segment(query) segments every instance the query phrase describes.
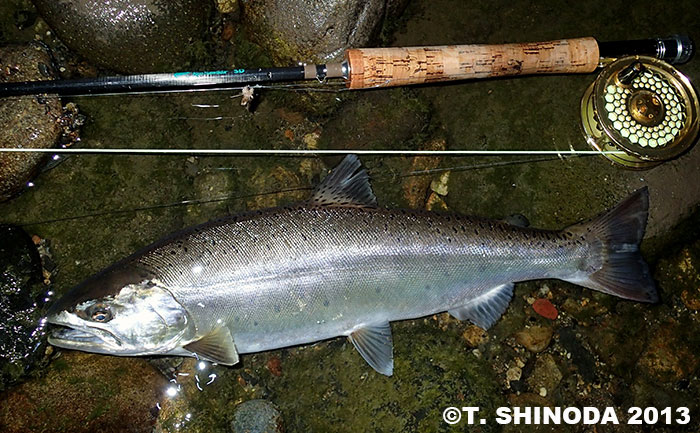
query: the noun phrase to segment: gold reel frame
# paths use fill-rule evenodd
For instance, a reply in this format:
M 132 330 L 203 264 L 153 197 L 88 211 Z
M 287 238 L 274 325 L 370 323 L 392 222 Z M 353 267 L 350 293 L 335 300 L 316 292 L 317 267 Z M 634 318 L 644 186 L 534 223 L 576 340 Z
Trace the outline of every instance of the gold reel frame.
M 618 59 L 609 64 L 586 90 L 582 98 L 581 107 L 582 127 L 586 140 L 593 149 L 601 151 L 623 151 L 624 153 L 607 153 L 603 155 L 617 165 L 630 169 L 648 169 L 679 156 L 688 150 L 696 140 L 700 126 L 698 115 L 700 109 L 696 92 L 687 77 L 667 63 L 652 57 L 644 56 L 631 56 Z M 664 132 L 663 116 L 670 116 L 671 110 L 683 112 L 682 127 L 677 129 L 671 140 L 653 146 L 630 140 L 630 129 L 657 134 L 671 134 L 671 130 Z M 663 95 L 656 89 L 639 81 L 633 86 L 633 80 L 645 71 L 651 73 L 656 79 L 664 82 L 663 86 L 675 93 L 679 103 L 671 107 L 653 107 L 651 103 L 664 102 Z M 649 121 L 641 115 L 646 112 L 658 114 L 663 118 Z M 629 106 L 630 99 L 643 106 L 641 111 Z M 616 101 L 610 101 L 610 92 L 622 94 Z M 617 103 L 615 114 L 611 116 L 610 103 Z M 619 117 L 628 127 L 609 118 Z M 647 138 L 642 141 L 647 144 Z

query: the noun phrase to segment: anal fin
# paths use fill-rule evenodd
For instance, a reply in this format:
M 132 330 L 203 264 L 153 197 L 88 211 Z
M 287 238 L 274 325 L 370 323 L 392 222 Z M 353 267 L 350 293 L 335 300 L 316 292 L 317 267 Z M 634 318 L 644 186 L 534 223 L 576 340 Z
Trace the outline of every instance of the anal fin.
M 507 283 L 496 287 L 474 299 L 462 306 L 448 310 L 449 314 L 460 320 L 469 320 L 478 326 L 484 329 L 488 329 L 500 318 L 507 308 L 513 296 L 514 283 Z
M 239 357 L 229 330 L 225 327 L 219 327 L 197 340 L 196 340 L 182 347 L 200 357 L 223 365 L 233 365 L 239 362 Z
M 367 326 L 359 329 L 350 334 L 349 339 L 368 364 L 378 372 L 390 377 L 393 373 L 393 345 L 391 329 L 389 321 L 378 325 Z

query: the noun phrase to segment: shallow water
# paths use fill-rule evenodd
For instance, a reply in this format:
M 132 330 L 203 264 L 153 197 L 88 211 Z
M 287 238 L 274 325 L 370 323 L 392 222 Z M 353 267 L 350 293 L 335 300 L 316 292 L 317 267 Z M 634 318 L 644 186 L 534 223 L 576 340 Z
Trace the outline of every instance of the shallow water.
M 699 392 L 698 313 L 700 306 L 700 242 L 697 211 L 700 200 L 700 151 L 696 147 L 680 159 L 645 172 L 624 171 L 597 157 L 532 161 L 529 157 L 402 158 L 363 158 L 380 204 L 389 207 L 426 207 L 431 182 L 446 184 L 447 193 L 430 199 L 436 208 L 494 218 L 523 213 L 535 227 L 559 228 L 602 211 L 643 185 L 650 186 L 651 206 L 647 240 L 642 247 L 658 282 L 662 301 L 658 305 L 634 304 L 557 281 L 541 281 L 517 285 L 514 301 L 502 319 L 487 333 L 443 315 L 393 324 L 395 371 L 390 379 L 374 372 L 344 339 L 241 357 L 243 363 L 233 368 L 197 364 L 196 360 L 151 360 L 55 351 L 48 366 L 0 394 L 0 431 L 228 431 L 237 404 L 257 397 L 269 400 L 280 409 L 287 431 L 466 431 L 465 421 L 452 428 L 441 419 L 447 406 L 479 406 L 490 421 L 498 406 L 616 407 L 622 416 L 630 406 L 689 407 L 693 422 L 687 425 L 657 425 L 658 431 L 697 431 Z M 579 99 L 596 74 L 573 76 L 545 76 L 364 92 L 313 93 L 266 90 L 253 114 L 240 107 L 234 92 L 73 98 L 88 120 L 81 133 L 83 147 L 296 149 L 304 147 L 370 149 L 445 148 L 454 149 L 587 149 L 579 124 Z M 169 232 L 222 215 L 303 200 L 322 175 L 337 159 L 274 157 L 84 156 L 74 156 L 34 180 L 34 186 L 17 198 L 0 205 L 0 222 L 23 225 L 28 232 L 49 240 L 56 269 L 50 289 L 60 295 L 82 279 Z M 677 3 L 601 1 L 563 5 L 558 2 L 490 2 L 474 5 L 460 1 L 413 1 L 404 15 L 383 34 L 383 45 L 410 45 L 531 41 L 592 35 L 604 41 L 685 33 L 700 39 L 699 5 L 690 1 Z M 15 10 L 31 10 L 31 4 L 14 0 L 0 6 L 2 43 L 32 40 L 37 33 L 52 44 L 40 20 L 24 31 L 11 30 Z M 232 53 L 230 45 L 211 43 L 213 55 L 201 68 L 221 67 L 231 55 L 243 66 L 268 61 L 252 45 Z M 538 315 L 530 303 L 544 297 L 559 310 L 554 321 Z M 536 430 L 491 421 L 472 430 L 486 432 Z M 679 68 L 695 82 L 700 76 L 698 56 Z M 598 432 L 640 431 L 635 425 L 598 426 Z M 527 343 L 535 337 L 550 342 L 538 353 Z M 555 426 L 552 431 L 589 431 L 590 426 Z

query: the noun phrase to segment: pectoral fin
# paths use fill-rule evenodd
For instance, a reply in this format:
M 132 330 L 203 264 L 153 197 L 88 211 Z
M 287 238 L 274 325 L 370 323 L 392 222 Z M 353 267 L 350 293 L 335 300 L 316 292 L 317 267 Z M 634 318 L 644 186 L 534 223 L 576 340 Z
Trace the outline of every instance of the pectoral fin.
M 393 344 L 390 324 L 386 322 L 378 325 L 368 326 L 357 330 L 350 334 L 349 339 L 368 364 L 378 372 L 387 376 L 391 376 L 393 372 Z
M 202 358 L 224 365 L 233 365 L 238 363 L 239 359 L 237 351 L 234 345 L 233 339 L 227 327 L 221 327 L 212 331 L 201 338 L 182 347 Z
M 460 320 L 469 320 L 478 326 L 484 329 L 488 329 L 500 318 L 507 308 L 512 298 L 514 285 L 513 283 L 508 283 L 496 287 L 474 299 L 462 306 L 448 310 L 449 314 Z

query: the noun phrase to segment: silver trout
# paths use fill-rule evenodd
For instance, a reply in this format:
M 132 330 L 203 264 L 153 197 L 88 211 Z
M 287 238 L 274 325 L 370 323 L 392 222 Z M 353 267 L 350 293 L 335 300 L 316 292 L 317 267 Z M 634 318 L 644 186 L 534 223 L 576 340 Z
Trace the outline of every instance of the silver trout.
M 647 222 L 648 192 L 642 188 L 607 213 L 559 231 L 519 227 L 494 220 L 414 210 L 390 210 L 377 207 L 368 177 L 356 156 L 349 155 L 323 181 L 309 201 L 298 205 L 262 210 L 218 219 L 180 231 L 147 247 L 79 284 L 50 308 L 47 321 L 58 326 L 48 341 L 58 347 L 123 356 L 152 355 L 195 356 L 225 365 L 237 364 L 240 354 L 263 351 L 346 336 L 375 371 L 390 376 L 393 371 L 391 321 L 412 319 L 447 311 L 455 317 L 489 329 L 505 311 L 513 295 L 514 282 L 539 279 L 559 279 L 627 299 L 645 302 L 657 302 L 656 288 L 638 248 Z

